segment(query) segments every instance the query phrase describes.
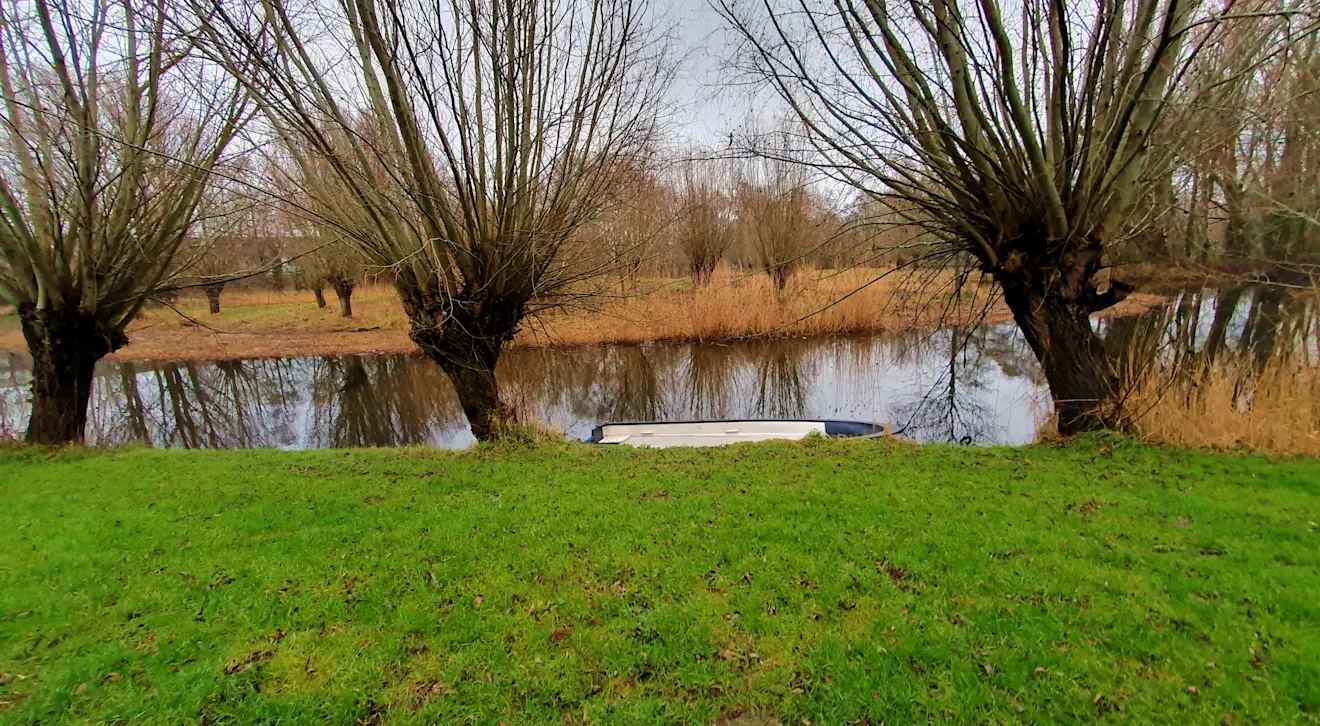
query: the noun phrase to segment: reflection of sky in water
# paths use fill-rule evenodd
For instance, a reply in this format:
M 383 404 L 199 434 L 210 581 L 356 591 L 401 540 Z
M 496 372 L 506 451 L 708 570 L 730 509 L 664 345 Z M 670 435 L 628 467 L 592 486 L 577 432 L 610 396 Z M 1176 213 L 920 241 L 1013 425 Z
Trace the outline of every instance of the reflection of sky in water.
M 889 423 L 913 438 L 956 439 L 967 437 L 984 442 L 1020 443 L 1033 439 L 1039 407 L 1037 387 L 1026 371 L 1035 369 L 1011 328 L 996 328 L 977 338 L 983 346 L 997 345 L 1004 364 L 980 350 L 950 359 L 948 331 L 923 339 L 914 336 L 795 341 L 761 341 L 719 346 L 645 346 L 617 352 L 630 360 L 622 366 L 628 379 L 603 371 L 583 376 L 583 385 L 565 390 L 558 396 L 538 396 L 534 409 L 541 419 L 575 437 L 585 437 L 596 423 L 606 420 L 672 420 L 742 418 L 836 418 Z M 538 352 L 549 366 L 563 352 Z M 947 395 L 952 372 L 955 396 Z
M 951 333 L 832 339 L 755 341 L 723 345 L 659 345 L 511 351 L 502 359 L 500 373 L 505 398 L 526 418 L 538 420 L 581 440 L 595 425 L 608 420 L 675 420 L 709 418 L 837 418 L 893 423 L 895 430 L 913 438 L 1018 443 L 1033 439 L 1041 400 L 1030 373 L 1034 368 L 1010 325 L 975 333 L 969 350 L 950 356 Z M 214 363 L 106 363 L 99 367 L 87 429 L 90 443 L 145 441 L 157 446 L 302 448 L 415 444 L 462 448 L 472 442 L 451 386 L 437 366 L 423 358 L 403 356 L 341 356 L 320 358 L 268 359 Z M 25 424 L 28 405 L 26 360 L 13 359 L 0 392 L 0 425 L 16 436 Z
M 888 423 L 901 435 L 921 440 L 1017 444 L 1031 441 L 1050 404 L 1034 360 L 1012 324 L 981 328 L 897 333 L 878 336 L 738 342 L 731 344 L 619 346 L 510 351 L 499 369 L 503 395 L 525 418 L 538 420 L 580 440 L 603 421 L 745 418 L 837 418 Z M 472 443 L 451 385 L 437 366 L 422 358 L 402 356 L 340 356 L 319 358 L 267 359 L 213 363 L 106 363 L 99 367 L 88 425 L 89 442 L 116 444 L 142 440 L 158 446 L 304 448 L 417 444 L 459 448 Z M 1212 295 L 1188 296 L 1183 307 L 1160 309 L 1145 317 L 1105 321 L 1096 326 L 1112 341 L 1152 340 L 1171 355 L 1200 351 L 1217 333 L 1230 348 L 1243 338 L 1272 341 L 1280 319 L 1296 320 L 1297 310 L 1276 314 L 1249 291 L 1241 295 L 1229 315 L 1219 315 Z M 29 371 L 24 357 L 0 355 L 0 430 L 17 436 L 27 423 Z M 1314 321 L 1303 315 L 1302 335 L 1313 335 Z

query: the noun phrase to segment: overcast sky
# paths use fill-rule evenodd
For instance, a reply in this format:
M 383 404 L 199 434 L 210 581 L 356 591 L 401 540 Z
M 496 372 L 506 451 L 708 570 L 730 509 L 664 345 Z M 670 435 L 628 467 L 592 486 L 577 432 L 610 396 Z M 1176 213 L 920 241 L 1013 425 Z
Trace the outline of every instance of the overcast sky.
M 747 90 L 728 85 L 728 72 L 725 66 L 731 54 L 731 41 L 722 19 L 706 0 L 653 0 L 660 22 L 674 25 L 676 44 L 675 52 L 681 62 L 680 71 L 673 90 L 675 105 L 673 116 L 674 135 L 702 144 L 718 145 L 747 120 L 750 104 Z

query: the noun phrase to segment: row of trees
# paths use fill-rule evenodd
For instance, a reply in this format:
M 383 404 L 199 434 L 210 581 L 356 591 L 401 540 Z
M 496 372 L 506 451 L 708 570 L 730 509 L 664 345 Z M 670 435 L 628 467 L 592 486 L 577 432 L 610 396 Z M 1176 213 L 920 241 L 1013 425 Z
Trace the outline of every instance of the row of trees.
M 1124 425 L 1115 364 L 1091 326 L 1090 315 L 1121 301 L 1132 289 L 1113 273 L 1119 254 L 1177 207 L 1178 193 L 1216 146 L 1242 144 L 1241 136 L 1209 124 L 1226 111 L 1222 101 L 1235 88 L 1249 88 L 1282 66 L 1288 78 L 1313 79 L 1317 6 L 1246 1 L 1217 6 L 1194 0 L 1027 0 L 1004 2 L 834 0 L 823 5 L 799 0 L 762 0 L 750 4 L 719 0 L 720 12 L 741 39 L 743 68 L 771 88 L 806 128 L 801 141 L 838 180 L 888 204 L 952 255 L 966 259 L 995 282 L 1048 380 L 1061 432 Z M 1275 101 L 1260 121 L 1285 139 L 1267 146 L 1295 159 L 1308 153 L 1294 150 L 1311 127 L 1294 123 Z M 1307 219 L 1300 194 L 1272 200 L 1290 221 Z M 1290 109 L 1315 103 L 1301 94 L 1282 103 Z M 1314 184 L 1314 176 L 1285 182 L 1287 190 Z M 1295 160 L 1288 176 L 1304 170 Z
M 1290 279 L 1313 273 L 1320 256 L 1320 70 L 1316 5 L 1249 2 L 1234 5 L 1235 23 L 1222 27 L 1214 42 L 1204 46 L 1183 77 L 1185 86 L 1171 122 L 1157 132 L 1171 158 L 1149 188 L 1148 208 L 1153 218 L 1146 233 L 1133 235 L 1124 256 L 1143 258 L 1179 258 L 1267 271 Z
M 784 289 L 793 271 L 806 263 L 827 267 L 873 260 L 875 241 L 849 232 L 846 219 L 816 187 L 804 167 L 761 159 L 722 159 L 710 151 L 656 158 L 649 169 L 637 169 L 627 182 L 628 196 L 574 234 L 573 245 L 598 248 L 605 261 L 601 276 L 613 274 L 635 283 L 643 272 L 666 276 L 690 273 L 695 284 L 704 285 L 720 262 L 764 272 L 779 289 Z M 261 273 L 247 281 L 279 289 L 291 278 L 295 286 L 312 292 L 319 307 L 326 307 L 325 288 L 337 292 L 343 316 L 351 316 L 351 294 L 361 279 L 388 277 L 388 268 L 374 267 L 332 227 L 300 221 L 298 209 L 279 214 L 262 213 L 256 221 L 226 225 L 226 229 L 245 229 L 246 233 L 229 232 L 203 240 L 207 250 L 200 263 L 188 261 L 188 272 L 211 300 L 211 313 L 219 313 L 221 292 L 242 270 Z
M 630 198 L 593 226 L 594 236 L 590 243 L 606 247 L 617 273 L 635 279 L 644 269 L 666 275 L 689 273 L 696 287 L 705 285 L 721 262 L 764 272 L 781 291 L 794 270 L 805 264 L 830 265 L 825 253 L 840 248 L 845 221 L 828 198 L 819 191 L 805 167 L 760 158 L 728 159 L 709 152 L 695 152 L 659 160 L 655 170 L 639 179 Z
M 572 244 L 597 249 L 605 262 L 601 276 L 616 275 L 635 283 L 643 272 L 666 276 L 689 273 L 697 286 L 706 284 L 717 265 L 723 263 L 763 272 L 782 291 L 794 270 L 806 264 L 826 267 L 877 262 L 876 253 L 883 242 L 850 229 L 849 219 L 819 188 L 815 178 L 803 165 L 763 158 L 725 158 L 709 149 L 657 156 L 646 169 L 635 168 L 624 183 L 629 193 L 573 235 Z M 326 307 L 325 288 L 337 292 L 345 318 L 351 315 L 351 292 L 362 279 L 388 277 L 388 268 L 374 267 L 330 225 L 304 222 L 297 208 L 273 214 L 270 209 L 246 209 L 225 218 L 224 232 L 201 240 L 207 251 L 199 262 L 187 261 L 189 274 L 210 298 L 212 314 L 219 312 L 221 292 L 242 271 L 257 271 L 256 283 L 281 289 L 289 276 L 297 287 L 311 290 L 319 307 Z M 858 219 L 869 211 L 861 207 L 850 215 Z
M 739 164 L 691 163 L 657 172 L 661 114 L 673 68 L 666 35 L 644 0 L 20 0 L 0 7 L 0 91 L 4 99 L 0 177 L 0 298 L 17 308 L 35 363 L 30 441 L 56 443 L 80 439 L 95 361 L 126 343 L 126 326 L 147 301 L 184 285 L 212 286 L 249 272 L 206 268 L 241 199 L 289 216 L 298 240 L 343 251 L 352 269 L 316 275 L 338 291 L 346 314 L 358 265 L 387 274 L 399 293 L 413 340 L 450 377 L 475 436 L 494 438 L 513 414 L 501 404 L 494 365 L 528 314 L 597 295 L 620 266 L 636 271 L 657 229 L 669 229 L 700 283 L 739 237 L 780 288 L 796 264 L 837 236 L 838 218 L 814 197 L 810 174 L 817 171 L 861 195 L 854 219 L 899 229 L 931 258 L 970 263 L 996 282 L 1050 384 L 1062 431 L 1123 425 L 1114 366 L 1088 319 L 1130 291 L 1112 269 L 1129 252 L 1177 248 L 1171 230 L 1184 229 L 1182 250 L 1215 251 L 1306 269 L 1316 228 L 1316 6 L 1247 0 L 1212 6 L 1197 0 L 829 0 L 715 0 L 740 46 L 736 60 L 792 117 L 787 130 L 753 135 Z M 674 219 L 657 227 L 645 216 L 667 208 Z M 1223 209 L 1223 232 L 1209 231 Z

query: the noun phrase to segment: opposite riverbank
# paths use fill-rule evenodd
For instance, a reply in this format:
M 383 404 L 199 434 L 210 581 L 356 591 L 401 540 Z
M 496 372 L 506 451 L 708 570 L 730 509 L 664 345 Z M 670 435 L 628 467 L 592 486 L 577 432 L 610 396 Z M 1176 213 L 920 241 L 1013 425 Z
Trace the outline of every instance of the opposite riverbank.
M 863 333 L 1012 320 L 1006 305 L 992 299 L 991 285 L 969 285 L 956 297 L 953 275 L 942 270 L 914 275 L 887 275 L 885 270 L 810 271 L 798 274 L 783 293 L 774 289 L 765 276 L 720 269 L 711 284 L 693 290 L 690 280 L 648 278 L 624 285 L 588 308 L 577 307 L 547 312 L 528 320 L 512 347 L 535 347 L 662 342 L 720 342 L 756 337 L 797 337 Z M 222 297 L 222 313 L 210 315 L 202 294 L 184 294 L 173 309 L 162 306 L 150 308 L 129 327 L 130 344 L 108 358 L 112 360 L 220 360 L 348 354 L 410 354 L 419 352 L 408 336 L 408 323 L 393 288 L 381 285 L 360 288 L 353 296 L 353 318 L 340 318 L 337 304 L 317 309 L 310 291 L 233 290 Z M 0 317 L 0 351 L 23 353 L 27 348 L 15 315 Z M 1103 314 L 1118 315 L 1140 313 L 1165 299 L 1161 294 L 1138 293 Z
M 429 449 L 207 452 L 130 450 L 0 450 L 0 723 L 82 721 L 144 723 L 707 723 L 740 724 L 1125 720 L 1192 723 L 1285 722 L 1310 719 L 1320 708 L 1319 462 L 1151 447 L 1118 437 L 1088 437 L 1068 443 L 990 449 L 824 440 L 696 450 L 635 451 L 564 444 L 448 453 Z

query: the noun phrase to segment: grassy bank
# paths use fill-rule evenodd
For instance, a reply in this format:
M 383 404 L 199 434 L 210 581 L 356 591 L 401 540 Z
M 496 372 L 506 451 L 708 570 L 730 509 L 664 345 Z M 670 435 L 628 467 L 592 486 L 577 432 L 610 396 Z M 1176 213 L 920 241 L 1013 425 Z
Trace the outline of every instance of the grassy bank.
M 513 347 L 564 346 L 615 343 L 721 341 L 758 336 L 783 337 L 841 334 L 927 327 L 942 322 L 963 324 L 981 317 L 990 287 L 968 289 L 962 299 L 953 299 L 952 273 L 937 271 L 890 275 L 886 269 L 801 271 L 783 292 L 776 291 L 765 276 L 721 267 L 710 284 L 694 290 L 689 279 L 647 278 L 625 285 L 594 301 L 593 307 L 550 312 L 526 322 Z M 123 360 L 206 360 L 385 352 L 416 353 L 408 334 L 408 323 L 393 288 L 367 285 L 354 293 L 354 318 L 341 318 L 336 304 L 318 310 L 309 291 L 234 290 L 224 293 L 220 315 L 210 315 L 202 294 L 183 294 L 175 310 L 152 308 L 129 327 L 130 345 L 111 356 Z M 23 351 L 26 347 L 16 317 L 0 318 L 0 350 Z M 1106 314 L 1139 313 L 1162 299 L 1154 295 L 1136 295 Z M 1012 319 L 1002 303 L 990 307 L 986 319 L 994 323 Z
M 198 453 L 174 451 L 0 452 L 0 722 L 249 723 L 765 723 L 1058 722 L 1072 719 L 1188 723 L 1312 721 L 1320 709 L 1320 462 L 1176 451 L 1104 438 L 1010 450 L 824 441 L 661 452 L 595 449 L 576 444 L 449 454 L 432 450 Z

